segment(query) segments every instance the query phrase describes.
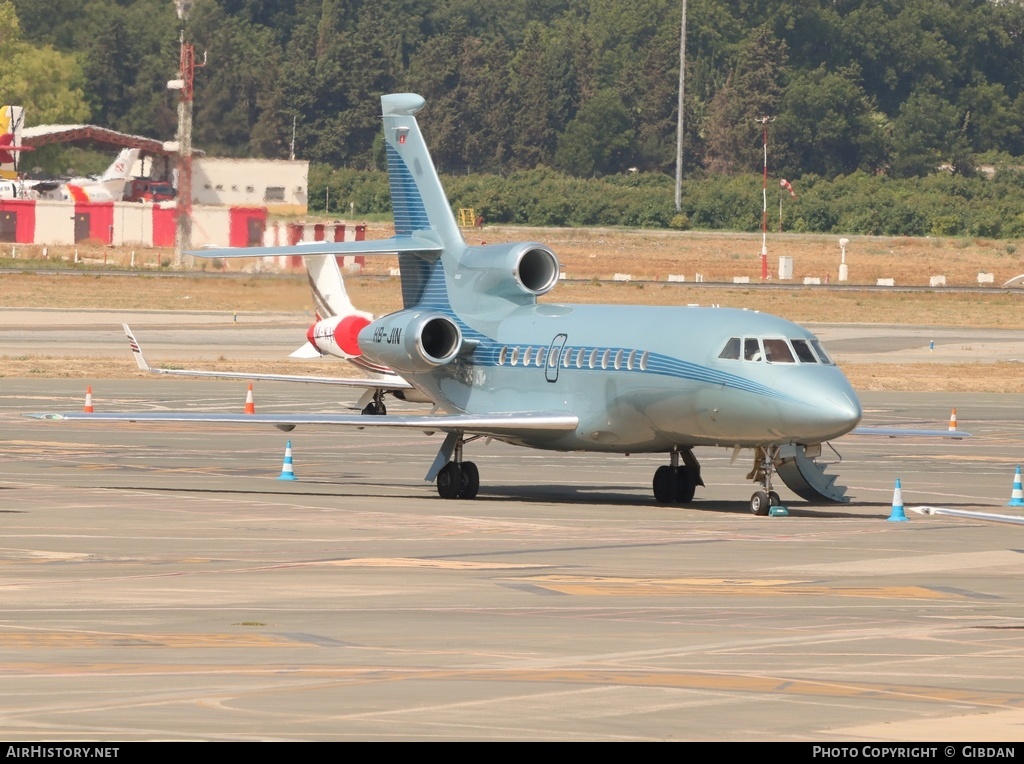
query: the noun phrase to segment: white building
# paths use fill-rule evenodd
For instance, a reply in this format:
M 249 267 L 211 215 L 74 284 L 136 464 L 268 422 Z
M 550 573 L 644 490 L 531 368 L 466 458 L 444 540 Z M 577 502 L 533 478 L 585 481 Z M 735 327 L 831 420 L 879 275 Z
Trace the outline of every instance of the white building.
M 265 206 L 270 213 L 306 214 L 308 205 L 308 173 L 309 165 L 308 161 L 198 157 L 193 160 L 192 196 L 194 204 L 237 207 L 244 206 Z

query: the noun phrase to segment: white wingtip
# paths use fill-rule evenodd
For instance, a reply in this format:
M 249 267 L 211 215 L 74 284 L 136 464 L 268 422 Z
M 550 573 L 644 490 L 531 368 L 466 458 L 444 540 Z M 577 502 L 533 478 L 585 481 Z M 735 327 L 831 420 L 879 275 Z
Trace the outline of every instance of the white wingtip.
M 133 355 L 140 370 L 145 371 L 150 371 L 151 369 L 142 352 L 138 342 L 127 324 L 123 322 L 122 326 L 128 339 Z

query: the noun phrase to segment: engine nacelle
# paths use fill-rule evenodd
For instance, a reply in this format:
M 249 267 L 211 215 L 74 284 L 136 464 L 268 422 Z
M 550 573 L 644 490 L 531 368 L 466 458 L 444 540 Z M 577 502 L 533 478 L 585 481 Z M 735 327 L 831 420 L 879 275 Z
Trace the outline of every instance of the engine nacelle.
M 455 322 L 446 316 L 431 311 L 407 310 L 385 316 L 363 328 L 358 334 L 358 344 L 366 358 L 400 372 L 422 372 L 450 363 L 461 351 L 463 344 L 461 331 Z
M 307 340 L 322 353 L 344 358 L 351 358 L 358 357 L 362 352 L 359 346 L 358 337 L 360 331 L 372 321 L 372 316 L 368 314 L 350 314 L 343 316 L 337 316 L 321 320 L 311 326 L 307 332 Z
M 459 276 L 465 286 L 469 286 L 477 292 L 498 296 L 518 302 L 532 302 L 534 298 L 547 293 L 557 284 L 560 273 L 560 265 L 554 252 L 544 245 L 530 242 L 520 242 L 508 244 L 468 246 L 460 258 Z

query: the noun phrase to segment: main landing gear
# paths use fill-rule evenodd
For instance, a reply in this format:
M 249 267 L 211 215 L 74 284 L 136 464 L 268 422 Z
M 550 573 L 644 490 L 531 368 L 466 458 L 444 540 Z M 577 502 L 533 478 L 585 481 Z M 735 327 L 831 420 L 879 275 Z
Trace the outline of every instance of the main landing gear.
M 452 460 L 445 465 L 437 475 L 436 482 L 437 492 L 441 498 L 450 499 L 472 499 L 476 497 L 480 484 L 479 471 L 475 463 L 462 460 L 463 448 L 466 440 L 460 436 L 456 442 Z M 468 440 L 476 440 L 475 436 Z
M 761 488 L 752 495 L 750 501 L 750 507 L 753 514 L 760 516 L 769 515 L 772 506 L 781 506 L 781 500 L 779 496 L 772 488 L 772 475 L 775 463 L 779 456 L 780 446 L 776 446 L 760 447 L 755 451 L 755 462 L 754 469 L 747 475 L 747 479 L 760 483 Z
M 360 412 L 364 415 L 386 415 L 387 411 L 384 401 L 384 391 L 379 389 L 374 391 L 372 400 Z
M 671 463 L 660 467 L 656 470 L 653 480 L 653 490 L 656 501 L 662 504 L 690 503 L 693 499 L 696 487 L 705 485 L 700 475 L 700 465 L 692 453 L 692 449 L 674 449 L 670 454 Z M 682 455 L 683 465 L 679 464 Z

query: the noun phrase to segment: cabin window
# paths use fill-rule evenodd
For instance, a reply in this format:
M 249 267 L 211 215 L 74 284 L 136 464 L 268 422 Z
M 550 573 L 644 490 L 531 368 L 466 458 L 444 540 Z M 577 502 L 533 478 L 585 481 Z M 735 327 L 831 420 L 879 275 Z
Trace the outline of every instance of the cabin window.
M 644 351 L 640 359 L 640 371 L 646 371 L 648 363 L 649 357 L 649 351 Z
M 499 352 L 498 361 L 498 365 L 505 365 L 506 361 L 507 352 L 508 350 L 507 346 L 503 346 Z
M 816 364 L 818 361 L 809 345 L 807 341 L 803 339 L 792 339 L 791 343 L 796 353 L 798 360 L 802 363 Z
M 622 359 L 623 351 L 620 349 L 615 352 L 614 359 L 614 367 L 616 370 L 620 370 L 622 365 Z
M 828 365 L 834 365 L 834 361 L 830 357 L 821 345 L 820 341 L 816 339 L 813 339 L 809 341 L 822 363 Z
M 631 350 L 627 358 L 626 365 L 628 370 L 633 370 L 636 354 L 636 350 Z
M 517 347 L 515 347 L 512 352 L 511 359 L 511 365 L 515 367 L 518 363 L 520 353 L 520 349 Z
M 576 355 L 575 364 L 576 368 L 581 369 L 583 366 L 584 361 L 585 349 L 583 348 L 578 348 Z
M 744 338 L 744 360 L 758 362 L 763 360 L 763 354 L 759 339 L 755 338 Z
M 768 363 L 796 363 L 788 344 L 785 339 L 777 338 L 767 338 L 763 340 L 766 359 Z
M 607 369 L 610 353 L 610 349 L 605 349 L 602 354 L 600 364 L 602 369 Z
M 570 366 L 571 357 L 572 353 L 571 349 L 567 348 L 563 351 L 562 364 L 563 368 L 569 368 Z
M 527 347 L 524 352 L 523 361 L 523 366 L 529 366 L 531 362 L 532 358 L 532 347 Z
M 535 366 L 539 367 L 543 366 L 546 358 L 548 354 L 544 352 L 543 348 L 538 348 L 535 358 Z
M 598 350 L 596 348 L 591 350 L 588 360 L 588 365 L 590 369 L 595 369 Z
M 729 339 L 718 357 L 721 359 L 732 360 L 739 360 L 741 343 L 740 338 L 734 337 Z

